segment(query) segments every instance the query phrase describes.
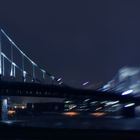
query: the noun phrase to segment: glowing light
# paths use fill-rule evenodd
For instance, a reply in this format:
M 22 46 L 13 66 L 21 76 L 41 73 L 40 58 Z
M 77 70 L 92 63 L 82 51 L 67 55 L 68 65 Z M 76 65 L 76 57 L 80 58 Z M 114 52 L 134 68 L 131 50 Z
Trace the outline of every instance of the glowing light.
M 63 84 L 63 82 L 59 82 L 59 85 Z
M 95 109 L 97 110 L 95 111 L 100 110 L 102 109 L 102 107 L 99 107 Z
M 5 108 L 3 109 L 7 108 L 7 99 L 3 99 L 2 103 L 3 101 L 3 105 Z
M 135 105 L 135 103 L 131 103 L 124 106 L 125 107 L 130 107 Z
M 13 123 L 12 121 L 3 121 L 9 125 Z
M 98 117 L 103 116 L 107 114 L 104 112 L 96 112 L 94 113 L 89 114 L 96 117 Z
M 42 69 L 40 69 L 43 75 L 43 79 L 45 80 L 45 77 L 46 71 Z
M 32 65 L 37 67 L 37 64 L 31 60 L 29 61 L 33 64 Z
M 58 82 L 62 80 L 62 78 L 60 78 L 57 80 Z
M 110 101 L 112 102 L 108 102 L 104 105 L 106 106 L 113 105 L 119 103 L 119 101 Z
M 64 112 L 63 114 L 67 116 L 75 116 L 80 114 L 77 112 Z
M 17 66 L 16 65 L 13 61 L 12 64 L 13 66 Z
M 26 75 L 28 73 L 25 71 L 23 71 L 23 74 Z
M 14 106 L 15 110 L 17 107 L 18 106 Z
M 124 92 L 123 91 L 122 95 L 127 95 L 133 92 L 133 90 L 128 90 Z
M 72 101 L 65 101 L 66 105 L 68 103 L 72 103 Z
M 90 82 L 86 82 L 82 84 L 84 86 L 88 84 Z
M 11 76 L 15 77 L 15 68 L 16 64 L 12 62 L 11 70 L 10 75 Z
M 5 54 L 1 52 L 1 55 L 5 57 L 7 56 Z
M 25 109 L 25 106 L 20 107 L 23 109 Z
M 87 102 L 91 100 L 90 99 L 86 99 L 83 101 Z
M 8 110 L 8 115 L 14 115 L 16 113 L 15 110 Z
M 40 70 L 44 73 L 46 73 L 46 71 L 42 69 Z

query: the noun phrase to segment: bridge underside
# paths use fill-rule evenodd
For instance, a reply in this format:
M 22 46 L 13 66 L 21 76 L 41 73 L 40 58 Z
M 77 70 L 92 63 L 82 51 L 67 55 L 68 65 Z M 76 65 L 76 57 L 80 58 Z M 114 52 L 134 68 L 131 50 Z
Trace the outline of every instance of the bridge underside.
M 132 101 L 138 104 L 139 104 L 139 98 L 135 98 L 131 96 L 121 96 L 121 94 L 117 93 L 105 92 L 90 90 L 83 90 L 69 87 L 65 87 L 53 85 L 49 85 L 36 83 L 31 83 L 15 82 L 11 82 L 1 81 L 0 84 L 0 96 L 18 96 L 35 97 L 52 97 L 76 99 L 82 99 L 89 98 L 95 100 L 110 100 L 115 101 L 113 100 L 118 100 L 123 103 L 132 102 Z

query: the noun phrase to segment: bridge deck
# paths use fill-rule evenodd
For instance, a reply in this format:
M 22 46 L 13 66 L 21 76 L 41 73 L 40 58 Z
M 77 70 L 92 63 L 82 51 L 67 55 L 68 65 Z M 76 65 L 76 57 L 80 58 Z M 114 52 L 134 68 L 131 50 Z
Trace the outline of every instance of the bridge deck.
M 136 98 L 130 95 L 122 96 L 122 95 L 118 93 L 104 92 L 92 90 L 79 89 L 68 87 L 63 86 L 51 85 L 35 83 L 31 83 L 15 82 L 11 82 L 1 81 L 0 84 L 0 95 L 3 96 L 19 96 L 36 97 L 51 97 L 68 98 L 80 98 L 89 98 L 95 100 L 118 100 L 122 102 L 132 102 L 132 101 L 139 104 L 140 102 L 140 98 Z

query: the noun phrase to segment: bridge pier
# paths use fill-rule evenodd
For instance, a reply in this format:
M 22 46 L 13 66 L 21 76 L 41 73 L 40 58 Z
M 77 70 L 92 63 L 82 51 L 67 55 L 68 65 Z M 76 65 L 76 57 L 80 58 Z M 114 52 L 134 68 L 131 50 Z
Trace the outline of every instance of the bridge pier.
M 8 99 L 5 97 L 1 97 L 0 100 L 0 119 L 1 121 L 5 121 L 8 120 Z

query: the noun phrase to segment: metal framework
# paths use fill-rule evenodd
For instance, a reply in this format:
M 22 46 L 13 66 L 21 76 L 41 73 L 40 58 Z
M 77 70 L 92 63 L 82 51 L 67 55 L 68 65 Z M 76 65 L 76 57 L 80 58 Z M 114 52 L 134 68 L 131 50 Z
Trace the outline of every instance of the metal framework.
M 16 76 L 16 71 L 17 69 L 20 70 L 23 81 L 24 82 L 26 82 L 27 76 L 30 76 L 32 80 L 31 81 L 31 82 L 35 82 L 39 81 L 43 82 L 47 79 L 45 78 L 50 78 L 51 80 L 56 82 L 58 84 L 63 84 L 62 80 L 60 81 L 61 80 L 57 80 L 61 78 L 57 78 L 50 73 L 43 69 L 37 64 L 16 45 L 12 40 L 6 33 L 2 28 L 0 31 L 0 77 L 4 77 L 5 75 L 5 60 L 6 60 L 11 64 L 11 68 L 9 76 L 15 78 Z M 3 46 L 2 41 L 2 37 L 5 37 L 10 44 L 10 58 L 3 52 L 2 48 Z M 21 66 L 17 65 L 14 60 L 14 49 L 15 49 L 20 53 L 21 57 Z M 32 71 L 30 74 L 26 68 L 25 70 L 25 60 L 27 60 L 31 66 L 32 67 Z M 37 69 L 38 70 L 42 73 L 41 80 L 38 79 L 38 75 L 36 73 Z M 54 83 L 53 81 L 52 83 Z

